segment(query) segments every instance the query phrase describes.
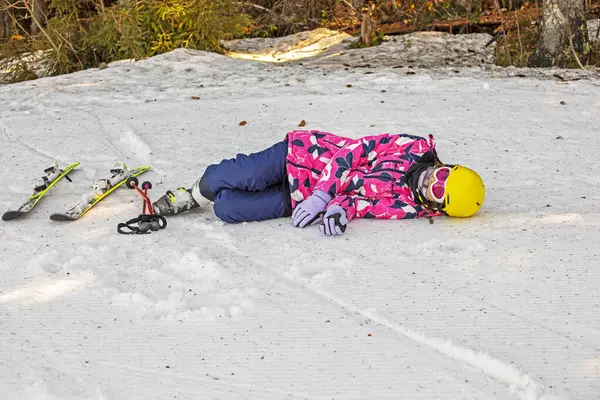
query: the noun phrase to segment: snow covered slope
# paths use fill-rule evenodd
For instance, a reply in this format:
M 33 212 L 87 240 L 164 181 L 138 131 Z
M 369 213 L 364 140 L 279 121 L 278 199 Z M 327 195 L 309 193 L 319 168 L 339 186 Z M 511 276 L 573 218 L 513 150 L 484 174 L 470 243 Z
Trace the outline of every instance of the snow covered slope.
M 104 69 L 0 87 L 0 212 L 19 205 L 29 194 L 29 182 L 55 159 L 83 164 L 61 183 L 24 219 L 0 223 L 0 395 L 1 399 L 563 399 L 600 399 L 600 208 L 599 122 L 600 88 L 594 79 L 571 82 L 495 77 L 465 73 L 407 75 L 397 69 L 349 70 L 258 64 L 207 53 L 181 50 L 138 63 L 121 62 Z M 50 222 L 48 215 L 68 209 L 96 178 L 103 177 L 114 161 L 153 165 L 144 178 L 153 181 L 152 199 L 181 185 L 189 186 L 209 164 L 236 153 L 262 150 L 303 121 L 308 129 L 321 129 L 352 137 L 387 132 L 435 135 L 442 161 L 465 164 L 481 172 L 489 192 L 482 213 L 470 220 L 352 221 L 344 238 L 323 238 L 316 228 L 298 230 L 286 219 L 232 226 L 223 224 L 208 210 L 173 217 L 164 231 L 145 236 L 118 236 L 116 225 L 140 213 L 140 200 L 131 190 L 119 189 L 77 223 Z

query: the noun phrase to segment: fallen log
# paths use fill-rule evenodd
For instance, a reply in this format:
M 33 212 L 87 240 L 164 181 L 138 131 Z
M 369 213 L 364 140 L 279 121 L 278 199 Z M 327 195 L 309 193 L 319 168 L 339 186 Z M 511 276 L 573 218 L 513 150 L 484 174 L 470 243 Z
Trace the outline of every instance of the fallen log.
M 521 21 L 528 20 L 537 20 L 542 18 L 543 8 L 527 8 L 520 10 L 508 12 L 499 12 L 482 16 L 477 19 L 472 19 L 462 18 L 449 20 L 437 21 L 424 25 L 420 26 L 413 24 L 407 24 L 402 22 L 384 23 L 378 25 L 377 31 L 387 35 L 395 35 L 406 34 L 421 31 L 446 31 L 452 33 L 458 28 L 469 27 L 479 27 L 496 28 L 496 31 L 506 30 L 510 29 L 517 20 Z M 596 5 L 587 10 L 591 18 L 600 12 L 600 5 Z M 349 34 L 354 34 L 361 31 L 360 25 L 342 30 Z
M 526 19 L 537 19 L 541 17 L 542 13 L 542 9 L 531 8 L 512 12 L 498 13 L 482 16 L 477 19 L 472 19 L 462 18 L 450 20 L 438 21 L 420 27 L 412 24 L 405 24 L 401 22 L 380 25 L 379 31 L 387 35 L 404 34 L 419 31 L 446 31 L 453 33 L 456 29 L 464 27 L 499 27 L 507 22 L 518 18 L 519 20 Z

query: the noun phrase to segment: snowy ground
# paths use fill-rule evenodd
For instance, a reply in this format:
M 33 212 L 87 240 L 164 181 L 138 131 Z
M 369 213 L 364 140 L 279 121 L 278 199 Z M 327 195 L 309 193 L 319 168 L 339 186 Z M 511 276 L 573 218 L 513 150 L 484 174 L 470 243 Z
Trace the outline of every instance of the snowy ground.
M 2 399 L 559 399 L 600 399 L 600 362 L 599 161 L 600 88 L 596 79 L 569 82 L 461 74 L 407 74 L 395 68 L 348 70 L 259 64 L 201 52 L 178 51 L 142 62 L 113 64 L 106 69 L 0 87 L 0 212 L 16 206 L 29 195 L 29 182 L 54 160 L 83 163 L 72 175 L 73 183 L 62 181 L 25 219 L 0 223 L 0 395 Z M 390 132 L 436 135 L 441 160 L 463 163 L 480 171 L 489 189 L 483 212 L 470 220 L 353 221 L 344 238 L 325 238 L 315 229 L 295 230 L 287 219 L 233 226 L 221 223 L 207 210 L 171 218 L 166 230 L 146 236 L 118 236 L 115 225 L 139 214 L 140 202 L 135 193 L 121 188 L 77 223 L 50 222 L 49 214 L 66 209 L 118 159 L 133 165 L 150 163 L 154 169 L 143 177 L 154 182 L 153 198 L 181 185 L 190 185 L 207 165 L 240 152 L 260 151 L 296 127 L 303 119 L 308 127 L 350 136 Z

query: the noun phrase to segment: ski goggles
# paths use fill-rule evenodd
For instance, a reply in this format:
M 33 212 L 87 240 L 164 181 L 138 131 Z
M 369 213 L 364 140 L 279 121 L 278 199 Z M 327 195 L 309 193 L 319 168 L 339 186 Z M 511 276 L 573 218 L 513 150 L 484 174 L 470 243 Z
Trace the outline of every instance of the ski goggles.
M 438 203 L 442 204 L 445 202 L 446 186 L 448 178 L 450 174 L 451 168 L 449 167 L 445 166 L 439 168 L 434 171 L 433 176 L 433 181 L 430 185 L 429 190 L 431 197 Z

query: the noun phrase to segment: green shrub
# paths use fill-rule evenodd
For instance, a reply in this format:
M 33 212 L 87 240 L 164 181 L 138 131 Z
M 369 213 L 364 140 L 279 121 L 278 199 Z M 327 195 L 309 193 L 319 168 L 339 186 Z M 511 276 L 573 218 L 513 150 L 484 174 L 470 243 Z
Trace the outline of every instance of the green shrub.
M 250 24 L 249 18 L 237 8 L 233 0 L 122 0 L 108 7 L 100 0 L 84 2 L 73 0 L 53 0 L 50 5 L 50 16 L 46 28 L 32 39 L 31 49 L 47 49 L 43 60 L 49 75 L 58 75 L 97 66 L 101 63 L 124 59 L 140 59 L 171 51 L 177 48 L 188 48 L 213 51 L 221 51 L 221 40 L 240 37 L 246 33 Z

